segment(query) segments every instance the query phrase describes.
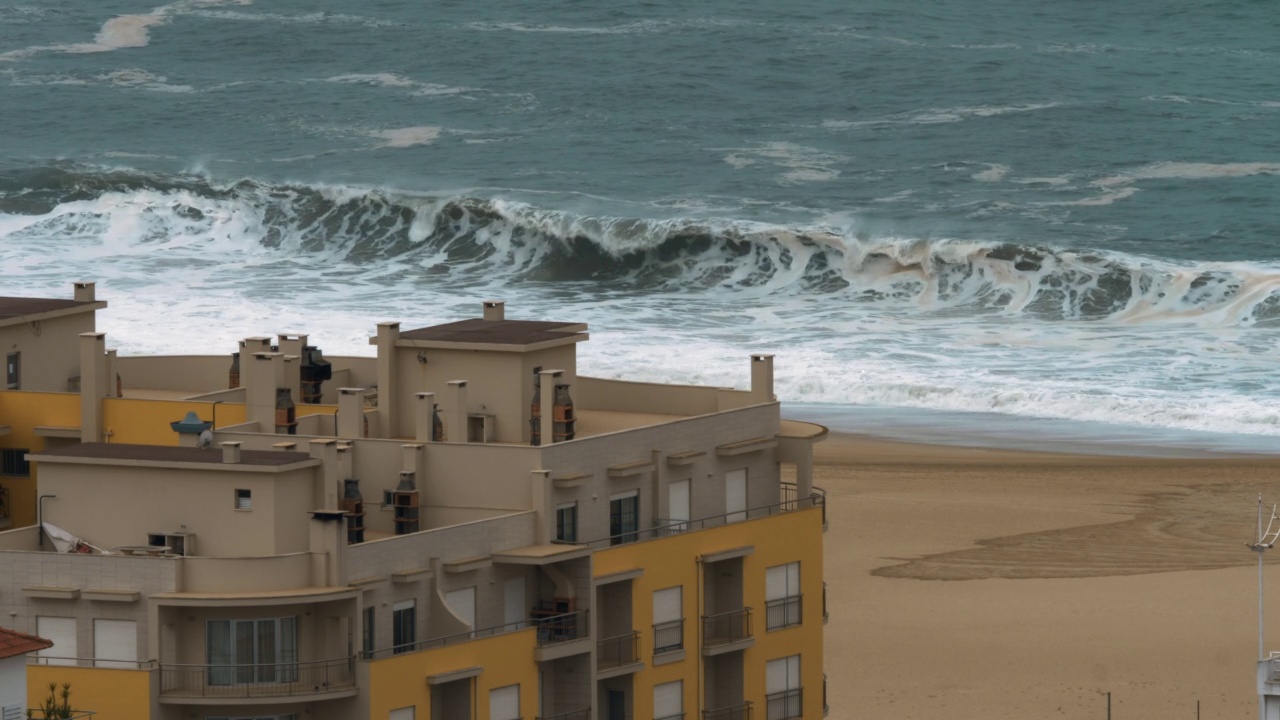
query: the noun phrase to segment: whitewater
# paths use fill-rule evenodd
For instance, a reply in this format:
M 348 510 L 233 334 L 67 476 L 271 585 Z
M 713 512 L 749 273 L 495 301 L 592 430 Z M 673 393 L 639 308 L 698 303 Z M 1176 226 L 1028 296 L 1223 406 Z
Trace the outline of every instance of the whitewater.
M 408 328 L 475 315 L 480 299 L 505 299 L 511 317 L 589 322 L 593 340 L 580 348 L 580 367 L 594 376 L 741 386 L 748 352 L 777 354 L 777 395 L 796 411 L 843 426 L 920 437 L 926 426 L 972 437 L 986 431 L 1068 433 L 1066 422 L 1091 426 L 1091 437 L 1210 443 L 1195 432 L 1249 437 L 1248 449 L 1263 449 L 1280 431 L 1280 378 L 1272 360 L 1280 327 L 1280 91 L 1269 81 L 1280 68 L 1277 19 L 1256 4 L 1222 1 L 1192 11 L 1145 1 L 1098 18 L 1083 9 L 997 2 L 978 11 L 947 2 L 914 9 L 883 1 L 852 9 L 840 3 L 601 4 L 514 9 L 495 2 L 448 8 L 194 0 L 158 5 L 72 1 L 0 8 L 0 293 L 62 296 L 70 280 L 95 279 L 110 304 L 99 323 L 122 353 L 229 353 L 244 336 L 305 331 L 328 354 L 367 354 L 375 322 L 398 319 Z

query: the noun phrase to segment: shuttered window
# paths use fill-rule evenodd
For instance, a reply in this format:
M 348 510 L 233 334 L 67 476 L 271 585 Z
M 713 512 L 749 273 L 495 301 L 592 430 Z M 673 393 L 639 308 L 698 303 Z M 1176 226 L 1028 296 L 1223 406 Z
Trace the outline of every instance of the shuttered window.
M 653 617 L 656 624 L 682 619 L 682 585 L 657 591 L 653 592 Z
M 686 529 L 683 524 L 689 521 L 691 516 L 690 503 L 690 480 L 682 480 L 671 483 L 668 487 L 668 508 L 669 524 L 680 524 L 672 530 L 680 531 Z
M 671 587 L 653 592 L 654 653 L 677 651 L 683 647 L 683 637 L 682 586 Z
M 476 620 L 476 607 L 475 600 L 476 596 L 474 587 L 470 587 L 452 591 L 445 594 L 445 602 L 451 612 L 471 628 L 475 630 Z
M 78 657 L 76 623 L 75 618 L 69 618 L 38 616 L 37 621 L 37 635 L 55 643 L 52 647 L 38 651 L 37 656 L 47 660 L 40 661 L 44 664 L 57 665 L 75 665 L 74 659 Z
M 736 522 L 747 519 L 746 509 L 747 505 L 747 470 L 745 468 L 731 471 L 726 474 L 726 522 Z
M 413 706 L 390 710 L 389 720 L 415 720 L 415 707 Z
M 519 684 L 492 689 L 489 694 L 490 720 L 520 720 L 519 703 Z
M 802 622 L 802 599 L 800 587 L 800 562 L 793 562 L 766 568 L 766 627 L 771 630 L 798 625 Z
M 0 709 L 0 720 L 25 720 L 25 709 L 22 704 L 7 705 Z
M 681 680 L 655 685 L 653 689 L 654 703 L 654 717 L 658 720 L 665 720 L 683 717 L 683 684 Z
M 766 668 L 766 693 L 771 694 L 784 692 L 800 688 L 800 654 L 791 656 L 768 661 Z
M 134 669 L 137 658 L 137 632 L 136 621 L 94 619 L 94 649 L 95 667 Z

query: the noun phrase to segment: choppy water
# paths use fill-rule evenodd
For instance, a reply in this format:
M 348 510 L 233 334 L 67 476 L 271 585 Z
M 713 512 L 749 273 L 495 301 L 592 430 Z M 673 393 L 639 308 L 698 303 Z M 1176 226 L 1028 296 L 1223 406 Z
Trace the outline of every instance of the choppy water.
M 123 352 L 230 352 L 237 336 L 304 330 L 329 353 L 365 352 L 374 321 L 397 318 L 409 327 L 476 314 L 479 299 L 506 298 L 511 317 L 585 320 L 593 326 L 580 363 L 594 375 L 744 385 L 747 352 L 776 352 L 780 396 L 798 402 L 969 411 L 1189 430 L 1280 435 L 1280 375 L 1274 367 L 1280 310 L 1280 11 L 1266 0 L 1195 3 L 903 2 L 459 2 L 183 0 L 165 5 L 60 0 L 14 5 L 0 0 L 0 248 L 4 294 L 66 294 L 70 279 L 96 278 L 112 305 L 100 323 Z

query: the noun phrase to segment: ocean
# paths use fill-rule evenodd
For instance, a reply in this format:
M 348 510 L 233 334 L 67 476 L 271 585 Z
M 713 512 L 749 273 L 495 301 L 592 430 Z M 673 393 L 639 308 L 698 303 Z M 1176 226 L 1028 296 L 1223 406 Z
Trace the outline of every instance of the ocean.
M 367 354 L 376 321 L 399 320 L 408 328 L 477 315 L 481 299 L 505 299 L 509 317 L 590 322 L 592 340 L 579 348 L 583 373 L 652 381 L 746 386 L 748 352 L 777 354 L 777 394 L 792 408 L 840 427 L 919 437 L 921 427 L 1075 434 L 1229 444 L 1267 450 L 1280 432 L 1280 207 L 1280 11 L 1268 0 L 1069 2 L 1006 0 L 727 2 L 615 1 L 183 0 L 161 5 L 133 0 L 0 0 L 0 257 L 4 294 L 67 296 L 71 280 L 93 279 L 112 306 L 99 317 L 111 345 L 126 353 L 230 353 L 241 336 L 304 331 L 328 354 Z

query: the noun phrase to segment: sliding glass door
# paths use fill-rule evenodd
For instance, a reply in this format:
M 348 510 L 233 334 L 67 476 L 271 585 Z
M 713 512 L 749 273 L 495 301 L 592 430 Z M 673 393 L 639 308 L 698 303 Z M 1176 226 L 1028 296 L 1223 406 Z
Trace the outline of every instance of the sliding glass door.
M 222 685 L 260 683 L 288 683 L 297 681 L 297 617 L 251 620 L 207 620 L 208 685 Z

